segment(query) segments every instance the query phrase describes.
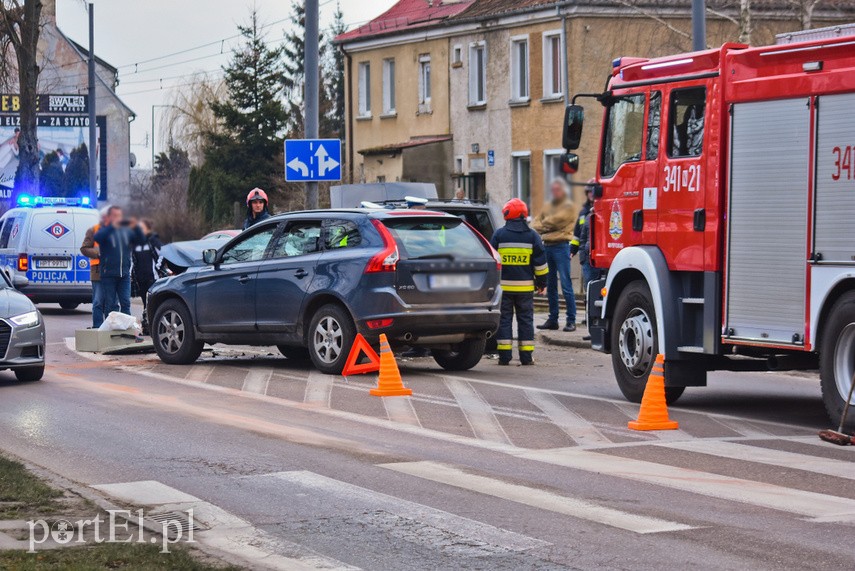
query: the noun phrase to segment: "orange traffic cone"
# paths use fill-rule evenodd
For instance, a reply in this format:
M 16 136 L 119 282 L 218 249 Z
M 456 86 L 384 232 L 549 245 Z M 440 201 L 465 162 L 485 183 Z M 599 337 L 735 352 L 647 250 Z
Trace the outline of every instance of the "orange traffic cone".
M 672 430 L 678 428 L 678 423 L 669 419 L 665 396 L 664 373 L 664 355 L 658 354 L 646 384 L 637 421 L 631 421 L 627 424 L 630 429 L 642 431 L 651 430 Z
M 389 396 L 405 396 L 412 395 L 412 390 L 404 387 L 400 373 L 395 359 L 390 348 L 387 338 L 385 334 L 380 334 L 380 367 L 377 388 L 369 390 L 371 395 L 384 397 Z

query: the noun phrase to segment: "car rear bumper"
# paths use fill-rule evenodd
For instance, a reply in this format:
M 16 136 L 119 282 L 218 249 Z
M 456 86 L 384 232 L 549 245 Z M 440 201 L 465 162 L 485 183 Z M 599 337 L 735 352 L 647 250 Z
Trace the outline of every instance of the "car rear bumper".
M 90 285 L 45 286 L 31 283 L 25 287 L 21 288 L 20 292 L 26 296 L 34 303 L 92 303 L 92 289 Z
M 417 311 L 402 313 L 394 313 L 370 316 L 357 321 L 357 327 L 360 333 L 370 340 L 376 340 L 382 332 L 389 340 L 417 344 L 438 344 L 458 342 L 463 339 L 491 335 L 498 329 L 500 315 L 499 308 L 494 308 L 452 308 L 441 310 Z M 371 328 L 367 325 L 370 321 L 392 319 L 391 325 L 385 327 Z

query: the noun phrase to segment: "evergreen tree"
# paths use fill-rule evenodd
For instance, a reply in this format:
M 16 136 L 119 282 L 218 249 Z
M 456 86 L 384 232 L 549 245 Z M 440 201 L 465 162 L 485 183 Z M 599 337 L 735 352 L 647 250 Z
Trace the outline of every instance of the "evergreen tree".
M 65 196 L 64 179 L 64 173 L 59 156 L 54 150 L 45 156 L 41 165 L 41 170 L 40 183 L 42 196 Z
M 323 85 L 327 92 L 327 99 L 329 103 L 329 109 L 322 120 L 321 127 L 323 132 L 328 136 L 341 139 L 344 143 L 345 133 L 345 60 L 343 51 L 333 43 L 336 37 L 344 33 L 346 28 L 340 2 L 337 5 L 330 31 L 330 44 L 327 49 L 328 56 L 326 60 L 326 80 Z
M 168 151 L 159 153 L 155 158 L 154 167 L 152 177 L 152 186 L 156 189 L 163 187 L 173 181 L 186 178 L 189 174 L 191 167 L 187 151 L 170 144 Z
M 252 11 L 249 26 L 238 26 L 244 43 L 234 51 L 231 61 L 224 69 L 228 98 L 222 101 L 211 101 L 210 106 L 217 120 L 218 130 L 205 133 L 204 164 L 190 172 L 190 198 L 209 222 L 231 220 L 232 204 L 237 201 L 242 203 L 248 190 L 256 186 L 265 188 L 269 193 L 282 187 L 282 135 L 285 130 L 287 114 L 281 100 L 285 77 L 282 62 L 284 50 L 280 47 L 270 47 L 265 44 L 257 12 Z
M 64 196 L 71 197 L 80 197 L 89 195 L 89 159 L 88 148 L 84 142 L 81 145 L 73 149 L 70 154 L 69 161 L 64 174 L 63 189 Z

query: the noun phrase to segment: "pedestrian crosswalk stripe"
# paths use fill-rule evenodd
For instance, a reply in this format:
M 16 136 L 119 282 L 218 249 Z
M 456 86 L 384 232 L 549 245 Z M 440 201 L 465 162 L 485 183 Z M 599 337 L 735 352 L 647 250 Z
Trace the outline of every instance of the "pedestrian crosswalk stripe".
M 420 478 L 500 498 L 521 504 L 641 534 L 669 532 L 693 529 L 693 526 L 625 512 L 586 501 L 535 488 L 510 483 L 496 479 L 468 473 L 454 467 L 429 461 L 385 464 L 380 467 Z
M 317 495 L 330 505 L 337 506 L 354 505 L 362 511 L 386 512 L 408 520 L 419 522 L 458 537 L 457 543 L 481 544 L 496 547 L 507 551 L 518 552 L 551 545 L 544 541 L 424 505 L 406 500 L 308 471 L 287 471 L 255 476 L 247 476 L 246 479 L 274 478 L 283 483 L 289 483 Z M 434 540 L 427 535 L 423 541 L 430 542 Z M 408 541 L 417 541 L 420 537 L 414 536 Z
M 688 441 L 684 442 L 656 444 L 658 446 L 728 458 L 805 471 L 851 480 L 855 480 L 855 465 L 849 462 L 810 455 L 777 450 L 725 441 Z
M 718 423 L 742 436 L 754 438 L 767 438 L 772 435 L 772 432 L 756 427 L 748 422 L 734 419 L 710 417 L 714 420 L 713 421 Z
M 308 375 L 304 396 L 304 403 L 320 406 L 324 408 L 330 408 L 331 400 L 331 394 L 335 377 L 312 370 Z
M 572 438 L 578 445 L 594 445 L 611 444 L 610 440 L 597 430 L 593 425 L 577 414 L 566 407 L 553 395 L 537 391 L 526 390 L 525 395 L 527 399 L 541 410 L 549 417 L 550 421 Z
M 591 451 L 565 448 L 558 450 L 527 451 L 517 455 L 525 458 L 613 477 L 628 479 L 671 488 L 711 497 L 763 507 L 826 521 L 855 521 L 855 500 L 706 472 L 664 464 L 615 456 Z
M 210 365 L 194 365 L 190 367 L 185 379 L 191 381 L 204 383 L 207 382 L 214 370 L 214 367 Z
M 478 439 L 501 443 L 510 443 L 510 440 L 499 422 L 493 409 L 473 387 L 467 382 L 454 379 L 446 378 L 445 383 L 451 392 Z
M 270 380 L 272 376 L 272 370 L 268 369 L 260 369 L 258 370 L 252 369 L 246 374 L 242 388 L 243 391 L 258 394 L 266 394 Z
M 410 397 L 382 397 L 382 401 L 390 421 L 421 427 L 420 421 L 413 406 L 412 401 Z

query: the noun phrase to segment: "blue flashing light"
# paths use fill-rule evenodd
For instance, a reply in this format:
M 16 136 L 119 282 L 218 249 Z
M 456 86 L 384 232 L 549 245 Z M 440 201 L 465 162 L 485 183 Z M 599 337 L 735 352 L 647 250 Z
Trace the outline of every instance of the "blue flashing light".
M 617 57 L 619 58 L 615 58 L 612 62 L 612 65 L 613 69 L 619 68 L 621 65 L 622 59 L 621 57 Z
M 37 196 L 35 197 L 25 194 L 21 194 L 18 198 L 17 202 L 20 207 L 64 206 L 73 207 L 84 207 L 91 208 L 91 203 L 89 197 L 74 198 Z
M 32 204 L 32 200 L 33 200 L 31 196 L 26 194 L 22 194 L 18 197 L 17 201 L 19 205 L 23 206 L 27 206 L 31 204 Z
M 87 195 L 86 197 L 82 197 L 80 200 L 81 205 L 85 206 L 89 206 L 90 204 L 90 199 Z

